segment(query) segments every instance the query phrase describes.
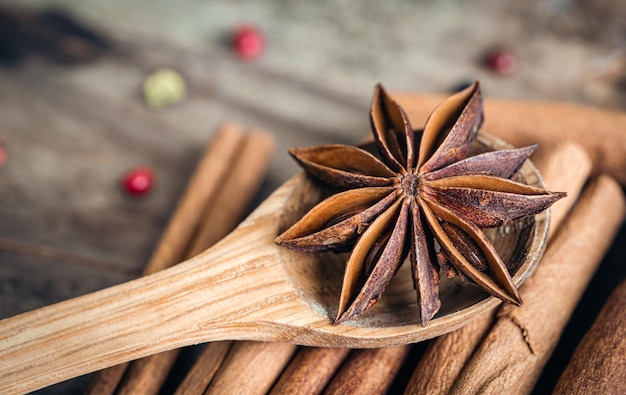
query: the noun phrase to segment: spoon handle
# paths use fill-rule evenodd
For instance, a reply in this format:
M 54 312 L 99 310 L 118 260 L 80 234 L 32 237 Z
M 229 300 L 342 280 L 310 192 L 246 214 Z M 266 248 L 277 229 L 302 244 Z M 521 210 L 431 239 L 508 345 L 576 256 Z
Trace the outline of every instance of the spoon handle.
M 241 242 L 244 229 L 237 231 L 215 247 L 190 260 L 158 273 L 0 321 L 0 394 L 23 393 L 110 366 L 167 350 L 201 342 L 225 339 L 243 339 L 272 340 L 279 336 L 269 328 L 261 328 L 257 322 L 262 316 L 266 322 L 276 317 L 266 315 L 277 305 L 288 305 L 295 297 L 279 266 L 275 250 L 257 242 L 254 235 Z M 263 229 L 256 229 L 257 237 L 263 237 Z

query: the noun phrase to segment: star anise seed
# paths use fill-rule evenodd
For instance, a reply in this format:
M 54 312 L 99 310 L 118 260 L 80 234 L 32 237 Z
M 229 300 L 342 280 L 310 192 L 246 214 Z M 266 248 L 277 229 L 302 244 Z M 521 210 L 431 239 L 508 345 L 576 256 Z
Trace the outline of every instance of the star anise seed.
M 354 318 L 367 310 L 379 300 L 390 281 L 408 255 L 411 262 L 411 271 L 420 309 L 421 322 L 424 327 L 440 308 L 439 289 L 439 273 L 442 269 L 447 276 L 458 275 L 506 302 L 520 305 L 522 300 L 506 266 L 481 228 L 500 226 L 514 220 L 541 212 L 565 195 L 530 186 L 511 180 L 537 146 L 490 152 L 469 157 L 471 148 L 483 121 L 482 99 L 479 85 L 477 81 L 469 87 L 445 99 L 432 113 L 421 131 L 414 131 L 403 109 L 378 85 L 375 90 L 371 108 L 370 118 L 378 156 L 356 147 L 336 145 L 291 149 L 290 153 L 308 173 L 324 183 L 342 190 L 318 204 L 293 226 L 275 239 L 277 244 L 302 252 L 351 251 L 347 261 L 335 324 Z

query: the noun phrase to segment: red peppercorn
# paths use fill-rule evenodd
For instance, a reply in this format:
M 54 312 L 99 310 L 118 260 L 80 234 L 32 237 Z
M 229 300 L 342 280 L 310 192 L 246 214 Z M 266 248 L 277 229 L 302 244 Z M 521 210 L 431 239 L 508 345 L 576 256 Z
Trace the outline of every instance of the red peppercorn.
M 127 172 L 122 179 L 122 183 L 123 187 L 128 194 L 135 196 L 139 196 L 147 194 L 152 188 L 154 181 L 153 173 L 151 169 L 144 167 L 138 167 Z
M 249 25 L 243 25 L 234 31 L 232 44 L 235 51 L 239 56 L 241 58 L 245 60 L 254 60 L 261 56 L 265 48 L 265 40 L 261 31 L 256 27 Z
M 489 68 L 496 73 L 502 75 L 512 75 L 516 72 L 518 64 L 518 60 L 516 55 L 512 52 L 508 50 L 499 48 L 500 49 L 494 49 L 489 52 L 486 57 L 486 63 Z
M 1 139 L 0 142 L 0 167 L 2 167 L 6 161 L 7 159 L 7 154 L 3 144 L 2 143 Z

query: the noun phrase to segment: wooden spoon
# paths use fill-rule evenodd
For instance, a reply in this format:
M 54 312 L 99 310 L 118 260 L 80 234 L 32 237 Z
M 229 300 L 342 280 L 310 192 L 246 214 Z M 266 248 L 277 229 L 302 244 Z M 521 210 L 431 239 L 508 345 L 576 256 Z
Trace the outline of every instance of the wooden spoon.
M 419 341 L 437 336 L 460 327 L 479 314 L 496 306 L 500 301 L 487 295 L 480 289 L 454 279 L 442 281 L 440 291 L 442 302 L 441 312 L 425 327 L 420 326 L 415 294 L 407 264 L 402 268 L 376 306 L 356 320 L 336 326 L 332 326 L 342 279 L 345 256 L 330 254 L 303 254 L 276 246 L 273 241 L 276 235 L 293 223 L 321 198 L 321 190 L 301 174 L 282 185 L 232 233 L 218 244 L 194 258 L 166 270 L 116 286 L 0 321 L 0 393 L 22 393 L 117 364 L 167 350 L 198 343 L 226 339 L 293 342 L 301 345 L 360 348 L 388 346 Z M 548 211 L 492 231 L 489 235 L 519 284 L 534 268 L 543 250 L 549 217 Z M 540 175 L 528 161 L 520 172 L 521 179 L 528 184 L 541 185 Z M 510 147 L 495 138 L 482 135 L 481 145 L 501 149 Z

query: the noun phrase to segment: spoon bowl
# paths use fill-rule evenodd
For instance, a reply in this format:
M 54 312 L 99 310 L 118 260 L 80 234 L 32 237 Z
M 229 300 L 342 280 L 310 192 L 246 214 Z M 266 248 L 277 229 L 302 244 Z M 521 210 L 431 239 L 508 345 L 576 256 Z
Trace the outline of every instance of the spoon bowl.
M 501 302 L 478 288 L 454 279 L 442 281 L 440 292 L 443 307 L 425 328 L 420 325 L 415 293 L 407 265 L 400 269 L 381 300 L 369 311 L 356 319 L 337 326 L 332 325 L 342 281 L 345 255 L 297 253 L 275 245 L 273 239 L 322 198 L 323 191 L 303 173 L 284 183 L 226 238 L 200 255 L 166 270 L 116 286 L 0 321 L 0 393 L 23 393 L 110 366 L 167 350 L 209 341 L 235 340 L 282 341 L 311 346 L 369 348 L 417 342 L 457 329 L 480 314 L 497 306 Z M 510 270 L 517 286 L 533 271 L 543 251 L 548 228 L 549 212 L 544 212 L 489 231 L 488 235 Z M 542 181 L 535 167 L 528 160 L 517 175 L 519 181 L 540 186 Z M 476 145 L 476 151 L 511 148 L 506 143 L 486 135 L 480 135 Z

